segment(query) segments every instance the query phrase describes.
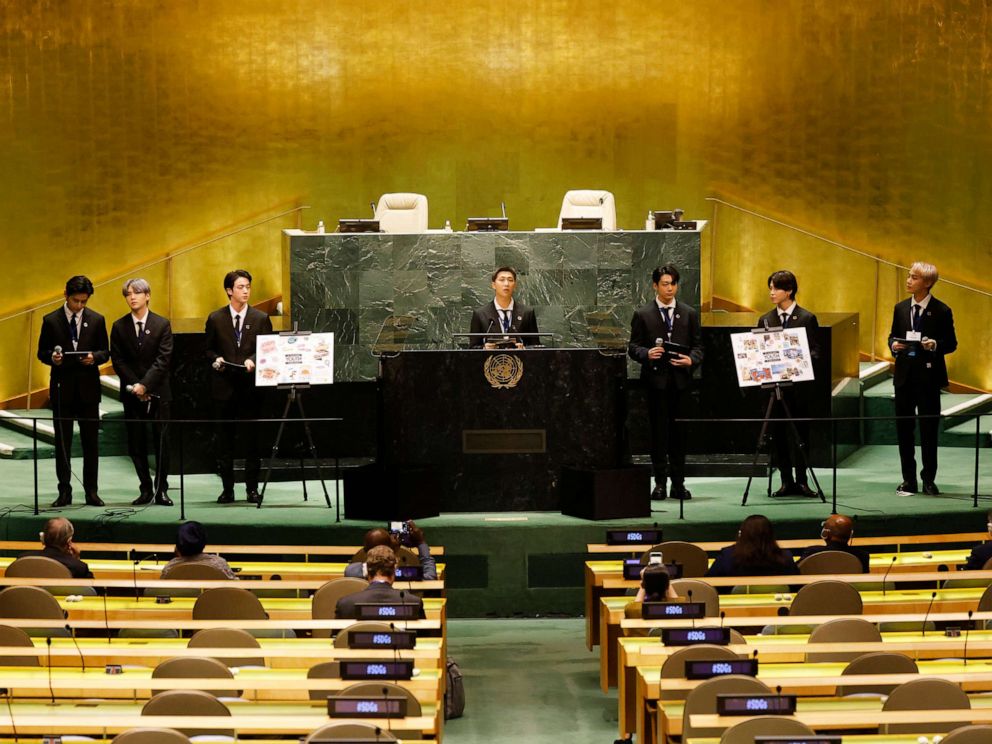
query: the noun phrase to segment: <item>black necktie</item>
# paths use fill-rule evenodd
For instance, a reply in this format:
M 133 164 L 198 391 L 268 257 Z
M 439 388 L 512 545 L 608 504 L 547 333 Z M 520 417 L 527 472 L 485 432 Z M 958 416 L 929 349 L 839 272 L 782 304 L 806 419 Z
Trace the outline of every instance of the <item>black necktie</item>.
M 912 324 L 913 330 L 918 332 L 920 330 L 921 322 L 921 306 L 917 304 L 913 304 L 913 313 Z
M 143 339 L 143 322 L 137 320 L 137 343 L 139 347 L 142 345 Z
M 241 315 L 234 315 L 234 346 L 241 346 Z
M 667 332 L 670 337 L 672 328 L 672 321 L 670 316 L 670 312 L 671 308 L 667 307 L 662 307 L 661 309 L 666 326 Z
M 510 314 L 510 310 L 501 309 L 500 311 L 503 315 L 502 320 L 502 324 L 504 332 L 508 332 L 510 328 L 511 322 Z
M 74 345 L 78 343 L 78 329 L 76 317 L 76 314 L 73 314 L 70 321 L 70 333 L 71 339 Z
M 787 313 L 781 313 L 781 323 L 782 327 L 785 327 L 787 323 L 789 316 Z

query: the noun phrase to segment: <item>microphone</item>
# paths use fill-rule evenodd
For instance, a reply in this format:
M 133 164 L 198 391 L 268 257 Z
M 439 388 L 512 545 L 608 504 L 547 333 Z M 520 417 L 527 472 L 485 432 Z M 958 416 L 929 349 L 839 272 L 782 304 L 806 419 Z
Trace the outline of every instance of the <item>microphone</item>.
M 883 599 L 886 594 L 886 579 L 889 573 L 897 560 L 897 556 L 893 556 L 891 562 L 884 573 L 882 583 L 882 587 Z
M 51 699 L 51 705 L 55 704 L 54 690 L 52 686 L 51 648 L 52 643 L 51 636 L 46 636 L 47 652 L 47 665 L 48 683 Z
M 691 589 L 689 589 L 688 591 L 687 589 L 687 594 L 688 602 L 692 604 L 692 599 L 693 593 Z M 695 618 L 691 616 L 691 625 L 693 629 L 695 626 Z
M 53 353 L 57 355 L 62 355 L 63 351 L 62 347 L 60 345 L 56 345 L 54 348 Z
M 84 675 L 86 671 L 84 655 L 82 653 L 77 641 L 73 630 L 69 623 L 66 623 L 64 627 L 68 631 L 80 658 L 81 666 L 81 670 Z
M 9 688 L 6 689 L 6 701 L 8 712 L 10 718 L 12 731 L 15 744 L 19 741 L 14 719 L 11 702 L 11 694 Z
M 107 635 L 108 644 L 112 644 L 112 636 L 109 624 L 109 619 L 107 605 L 107 591 L 105 586 L 101 594 L 102 597 L 103 613 L 105 623 L 105 627 Z
M 921 633 L 922 637 L 925 637 L 926 627 L 927 620 L 937 595 L 937 591 L 933 591 L 931 595 L 931 599 L 924 617 L 923 622 L 921 628 Z
M 720 616 L 720 626 L 721 630 L 724 626 L 724 622 L 726 614 L 726 612 L 722 610 L 721 609 Z M 754 652 L 757 653 L 757 651 Z
M 214 370 L 216 371 L 220 371 L 223 367 L 223 361 L 218 362 L 216 359 L 212 365 L 211 365 Z
M 370 201 L 369 203 L 372 211 L 372 215 L 374 219 L 376 216 L 376 205 L 374 201 Z
M 132 394 L 136 394 L 134 391 L 135 385 L 127 385 L 125 388 L 126 392 Z M 146 395 L 147 395 L 151 398 L 155 398 L 157 399 L 161 397 L 157 394 L 151 393 L 146 391 Z
M 967 648 L 969 632 L 972 624 L 971 622 L 973 613 L 973 611 L 969 609 L 968 614 L 968 624 L 965 629 L 965 634 L 963 650 L 963 664 L 966 668 L 968 659 L 967 654 Z
M 505 202 L 501 200 L 501 213 L 503 218 L 505 219 L 506 217 L 506 213 Z

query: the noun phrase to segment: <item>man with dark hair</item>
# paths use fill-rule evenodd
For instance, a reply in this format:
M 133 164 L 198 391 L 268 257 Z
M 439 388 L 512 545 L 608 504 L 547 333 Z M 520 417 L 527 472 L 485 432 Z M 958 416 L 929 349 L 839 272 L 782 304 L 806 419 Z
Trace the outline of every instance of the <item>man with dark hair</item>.
M 796 297 L 798 290 L 797 278 L 791 271 L 779 270 L 768 277 L 769 296 L 775 307 L 759 319 L 758 326 L 764 328 L 780 327 L 784 329 L 806 328 L 812 362 L 820 357 L 817 336 L 819 326 L 815 315 L 797 304 Z M 785 422 L 774 425 L 775 461 L 780 473 L 781 485 L 773 496 L 797 495 L 813 497 L 819 496 L 808 486 L 808 461 L 809 421 L 794 421 L 799 441 L 795 441 L 790 426 Z M 774 418 L 786 418 L 785 405 L 795 419 L 807 417 L 807 406 L 803 396 L 797 393 L 793 386 L 782 387 L 782 402 L 776 401 L 771 412 Z
M 55 460 L 59 496 L 51 506 L 58 508 L 72 504 L 71 440 L 74 420 L 78 421 L 84 462 L 83 483 L 86 505 L 104 506 L 98 494 L 99 445 L 99 404 L 101 397 L 99 366 L 108 361 L 110 355 L 104 317 L 88 308 L 87 304 L 94 291 L 92 282 L 86 276 L 78 275 L 67 280 L 65 287 L 65 304 L 44 317 L 39 338 L 37 356 L 41 362 L 51 367 L 50 395 L 55 433 Z
M 357 604 L 412 604 L 419 605 L 419 617 L 425 617 L 422 599 L 410 592 L 393 589 L 397 559 L 391 548 L 383 544 L 368 551 L 366 562 L 368 569 L 369 586 L 364 590 L 344 596 L 336 602 L 335 618 L 357 618 Z
M 831 514 L 821 525 L 821 537 L 824 541 L 824 545 L 812 546 L 805 549 L 801 556 L 800 560 L 824 551 L 838 551 L 848 553 L 858 558 L 862 565 L 863 572 L 869 572 L 870 556 L 866 550 L 850 545 L 854 533 L 853 526 L 853 521 L 849 516 L 841 514 Z
M 135 278 L 125 282 L 121 291 L 131 311 L 113 323 L 111 334 L 111 357 L 120 381 L 120 399 L 124 407 L 129 453 L 139 480 L 139 495 L 132 505 L 143 505 L 155 500 L 156 504 L 169 506 L 174 505 L 168 495 L 168 448 L 163 436 L 164 422 L 168 422 L 171 397 L 169 370 L 174 346 L 170 321 L 150 310 L 150 286 L 145 279 Z M 151 422 L 156 477 L 153 483 L 149 470 L 147 422 Z
M 628 350 L 629 357 L 641 364 L 640 378 L 645 389 L 651 433 L 651 456 L 656 484 L 651 498 L 658 500 L 664 499 L 669 495 L 677 499 L 688 499 L 692 496 L 684 484 L 685 434 L 675 420 L 681 416 L 682 396 L 691 384 L 693 367 L 701 363 L 703 355 L 699 315 L 692 306 L 675 300 L 680 279 L 678 269 L 673 265 L 667 264 L 652 271 L 652 284 L 656 297 L 650 302 L 635 311 L 631 321 L 631 332 Z M 666 344 L 675 344 L 689 352 L 666 350 Z M 667 490 L 667 480 L 671 480 L 671 492 Z
M 916 261 L 910 269 L 905 288 L 913 297 L 895 304 L 888 344 L 895 358 L 894 388 L 897 435 L 903 481 L 896 490 L 903 495 L 917 493 L 915 441 L 916 415 L 927 417 L 919 420 L 923 490 L 926 495 L 936 495 L 940 493 L 935 481 L 937 469 L 937 443 L 938 439 L 941 389 L 949 384 L 944 356 L 956 351 L 957 343 L 951 308 L 931 295 L 931 291 L 938 279 L 937 268 L 931 264 Z
M 400 566 L 421 565 L 423 580 L 435 580 L 437 576 L 435 559 L 431 555 L 424 533 L 413 521 L 407 521 L 409 538 L 408 544 L 417 548 L 416 552 L 401 544 L 400 538 L 395 534 L 383 528 L 374 528 L 367 531 L 364 537 L 362 549 L 352 557 L 351 561 L 344 571 L 344 575 L 350 577 L 367 578 L 366 566 L 367 554 L 372 548 L 384 545 L 392 549 Z
M 261 463 L 259 443 L 260 433 L 258 424 L 238 425 L 229 420 L 253 421 L 258 419 L 260 411 L 260 397 L 254 386 L 255 353 L 257 335 L 272 334 L 271 321 L 265 313 L 249 306 L 252 278 L 249 272 L 240 269 L 229 272 L 224 279 L 224 287 L 229 299 L 228 305 L 210 314 L 206 322 L 206 356 L 211 364 L 211 394 L 213 401 L 213 414 L 216 420 L 215 441 L 219 473 L 224 487 L 217 503 L 230 503 L 234 501 L 234 483 L 233 460 L 236 439 L 241 435 L 245 452 L 245 482 L 248 502 L 255 503 L 259 501 L 258 484 Z
M 68 568 L 73 578 L 81 578 L 90 579 L 94 578 L 86 563 L 80 560 L 80 552 L 78 547 L 73 543 L 74 527 L 68 519 L 58 517 L 47 520 L 42 531 L 39 536 L 44 547 L 43 550 L 25 553 L 24 556 L 42 556 L 55 560 Z
M 469 332 L 473 334 L 513 335 L 514 331 L 521 333 L 538 333 L 538 327 L 534 310 L 514 300 L 513 296 L 517 282 L 517 271 L 509 266 L 503 266 L 496 269 L 491 275 L 491 285 L 494 291 L 494 301 L 476 309 L 473 313 Z M 471 346 L 477 348 L 484 347 L 488 349 L 496 348 L 495 344 L 488 341 L 483 335 L 472 337 Z M 534 336 L 517 338 L 517 348 L 539 344 L 539 339 Z
M 209 565 L 224 573 L 230 580 L 238 578 L 225 559 L 215 554 L 208 554 L 204 552 L 207 542 L 207 534 L 203 525 L 195 521 L 190 521 L 183 524 L 178 527 L 175 551 L 177 555 L 165 565 L 161 572 L 161 578 L 168 578 L 177 566 L 188 564 Z
M 992 559 L 992 511 L 987 512 L 987 524 L 986 524 L 989 540 L 978 545 L 973 548 L 965 565 L 965 570 L 982 570 L 988 561 Z

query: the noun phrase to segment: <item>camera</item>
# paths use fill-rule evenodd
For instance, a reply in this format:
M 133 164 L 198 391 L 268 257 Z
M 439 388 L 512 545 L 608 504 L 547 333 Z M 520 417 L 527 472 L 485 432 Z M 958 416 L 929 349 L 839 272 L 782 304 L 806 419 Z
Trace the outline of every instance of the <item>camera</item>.
M 410 520 L 405 521 L 393 521 L 389 522 L 388 528 L 391 534 L 397 538 L 402 546 L 410 548 L 416 547 L 413 543 L 413 537 L 410 531 Z

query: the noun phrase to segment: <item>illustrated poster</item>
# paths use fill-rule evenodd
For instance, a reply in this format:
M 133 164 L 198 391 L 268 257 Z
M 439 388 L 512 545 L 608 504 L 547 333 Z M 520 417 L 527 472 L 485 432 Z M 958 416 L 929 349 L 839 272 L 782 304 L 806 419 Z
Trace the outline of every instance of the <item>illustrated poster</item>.
M 749 332 L 730 334 L 735 357 L 738 385 L 742 387 L 758 386 L 769 383 L 814 381 L 814 376 L 807 336 L 805 327 L 775 331 Z
M 309 334 L 263 335 L 257 338 L 255 384 L 260 387 L 293 384 L 323 385 L 333 383 L 334 333 L 313 333 Z

